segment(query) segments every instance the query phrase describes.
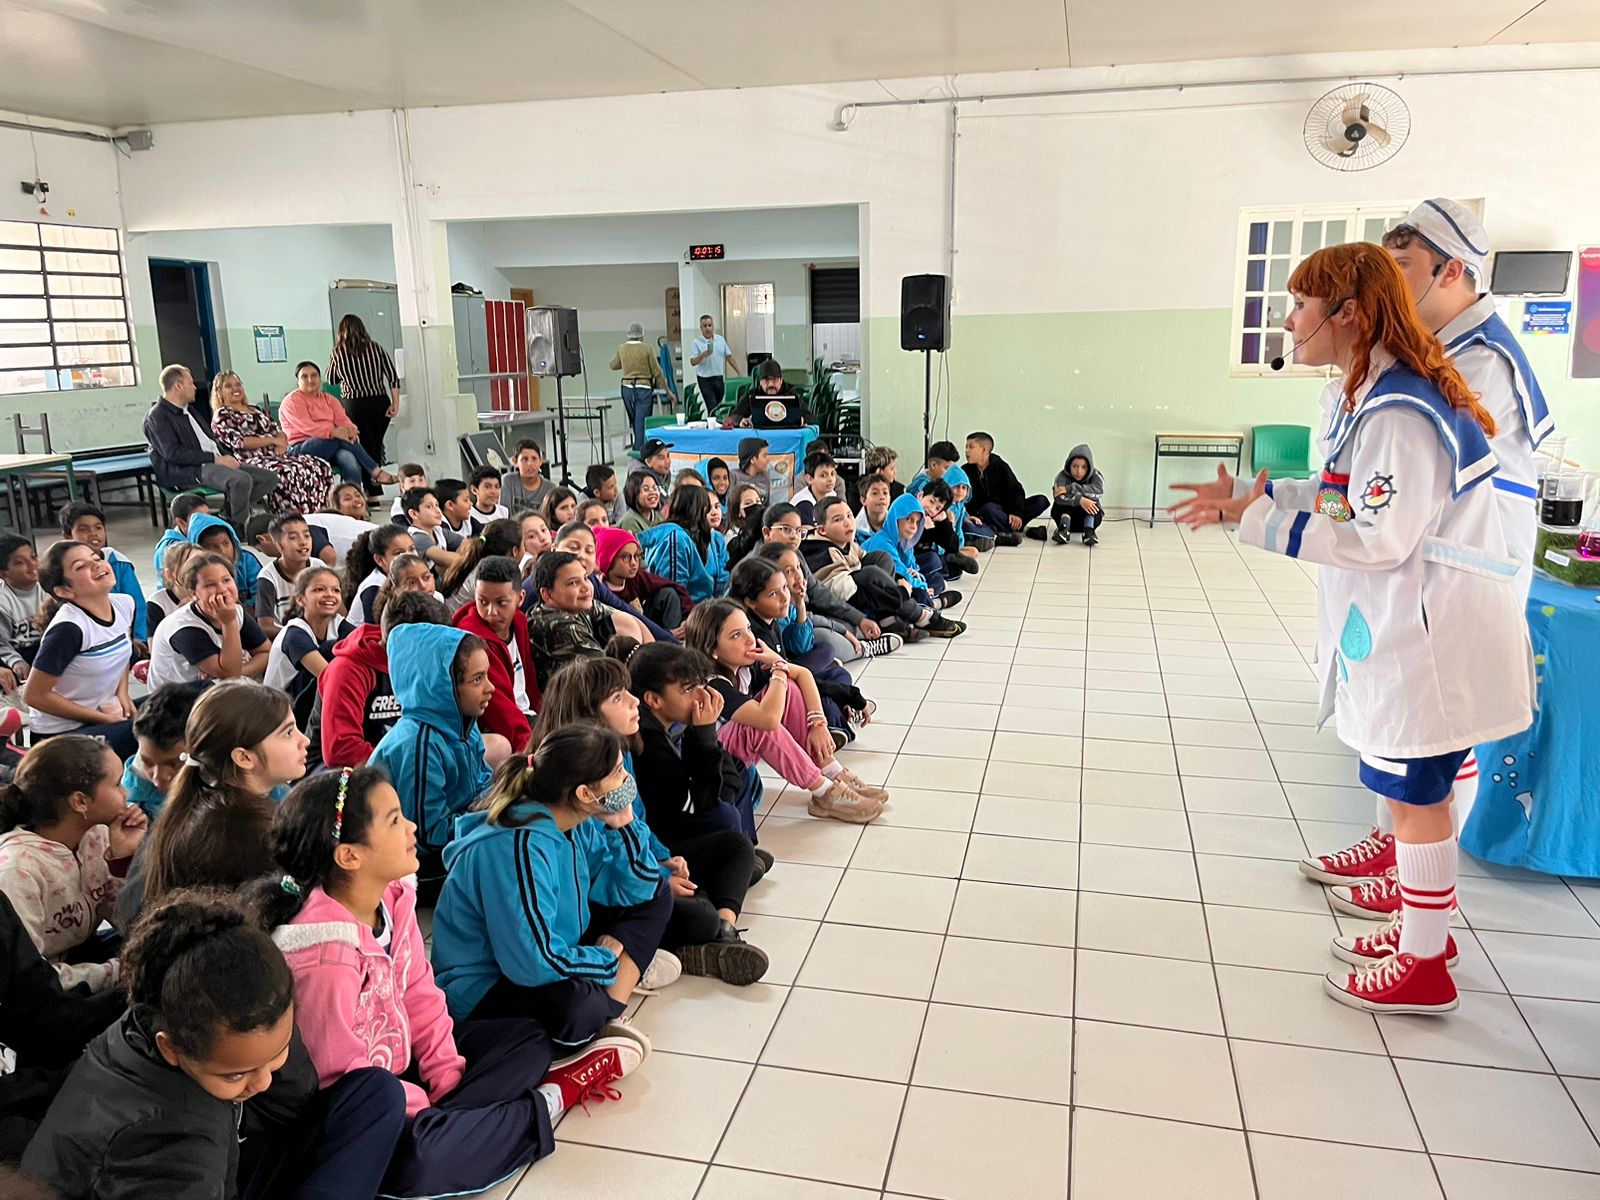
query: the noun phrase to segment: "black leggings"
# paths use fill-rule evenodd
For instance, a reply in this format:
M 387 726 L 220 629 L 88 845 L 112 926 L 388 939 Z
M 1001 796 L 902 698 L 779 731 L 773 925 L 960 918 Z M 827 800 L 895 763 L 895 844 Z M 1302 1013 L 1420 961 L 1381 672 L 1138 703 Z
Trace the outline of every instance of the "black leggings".
M 388 411 L 391 401 L 390 395 L 355 397 L 347 401 L 345 406 L 351 420 L 358 428 L 360 446 L 381 469 L 386 459 L 384 442 L 390 423 Z
M 1059 525 L 1065 522 L 1070 532 L 1079 533 L 1096 528 L 1104 518 L 1103 510 L 1092 514 L 1083 509 L 1080 504 L 1070 501 L 1066 496 L 1056 498 L 1051 511 L 1051 518 Z

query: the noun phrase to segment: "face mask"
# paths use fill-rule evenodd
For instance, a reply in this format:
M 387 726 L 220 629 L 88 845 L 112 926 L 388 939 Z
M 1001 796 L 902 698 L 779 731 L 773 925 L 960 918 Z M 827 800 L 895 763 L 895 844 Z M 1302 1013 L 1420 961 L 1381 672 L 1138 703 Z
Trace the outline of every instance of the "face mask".
M 623 785 L 601 794 L 598 801 L 603 811 L 609 814 L 621 813 L 629 808 L 638 794 L 636 783 L 631 775 L 625 774 Z

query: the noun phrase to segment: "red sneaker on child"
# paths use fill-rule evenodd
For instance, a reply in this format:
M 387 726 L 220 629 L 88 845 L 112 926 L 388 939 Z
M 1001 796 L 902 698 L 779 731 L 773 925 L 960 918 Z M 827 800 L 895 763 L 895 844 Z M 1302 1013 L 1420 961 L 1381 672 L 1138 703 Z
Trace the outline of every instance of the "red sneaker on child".
M 1327 885 L 1346 884 L 1381 875 L 1387 870 L 1396 866 L 1395 837 L 1391 834 L 1383 834 L 1375 826 L 1363 840 L 1350 847 L 1332 854 L 1302 859 L 1298 867 L 1305 876 Z
M 542 1085 L 554 1085 L 560 1089 L 564 1112 L 587 1103 L 618 1099 L 621 1095 L 611 1085 L 628 1075 L 640 1065 L 649 1052 L 649 1044 L 640 1036 L 601 1036 L 576 1054 L 555 1064 L 542 1081 Z
M 1325 977 L 1325 991 L 1341 1004 L 1375 1013 L 1443 1013 L 1456 1009 L 1459 1003 L 1457 990 L 1449 973 L 1444 955 L 1424 960 L 1406 952 L 1387 957 L 1372 967 L 1349 974 L 1328 973 Z
M 1397 914 L 1375 933 L 1333 938 L 1331 950 L 1334 957 L 1358 967 L 1373 965 L 1399 952 L 1400 936 L 1403 917 Z M 1459 960 L 1459 951 L 1453 936 L 1447 934 L 1445 957 L 1446 965 L 1453 968 Z

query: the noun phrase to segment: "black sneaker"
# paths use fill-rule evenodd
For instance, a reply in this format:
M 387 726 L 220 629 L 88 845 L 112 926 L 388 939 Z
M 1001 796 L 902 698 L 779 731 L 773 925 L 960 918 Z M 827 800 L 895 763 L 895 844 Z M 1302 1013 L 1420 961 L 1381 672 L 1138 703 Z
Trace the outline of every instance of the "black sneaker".
M 736 928 L 724 920 L 720 923 L 719 936 L 712 942 L 680 947 L 676 952 L 685 974 L 718 978 L 734 986 L 746 986 L 760 980 L 768 970 L 769 960 L 765 952 L 745 942 Z
M 978 569 L 976 562 L 969 556 L 958 552 L 946 555 L 944 561 L 948 573 L 955 574 L 975 574 Z
M 989 552 L 993 549 L 996 543 L 994 538 L 975 534 L 967 533 L 964 540 L 981 554 Z
M 841 750 L 853 740 L 854 735 L 846 729 L 829 726 L 828 731 L 833 740 L 835 751 Z
M 871 656 L 876 657 L 887 655 L 901 648 L 905 640 L 901 634 L 885 631 L 875 638 L 860 638 L 863 647 Z
M 1085 546 L 1092 546 L 1096 545 L 1099 539 L 1096 530 L 1091 528 L 1085 531 L 1083 538 L 1083 542 Z
M 935 614 L 924 628 L 930 636 L 938 638 L 953 638 L 965 632 L 967 626 L 962 622 Z
M 1070 541 L 1070 532 L 1067 526 L 1059 524 L 1051 534 L 1051 541 L 1057 545 L 1067 545 Z
M 938 597 L 940 609 L 949 608 L 960 603 L 963 597 L 961 592 L 948 588 Z
M 1030 525 L 1023 531 L 1025 537 L 1042 542 L 1046 541 L 1047 535 L 1046 529 L 1043 526 L 1037 525 Z
M 1001 531 L 996 534 L 996 544 L 1002 546 L 1013 547 L 1020 546 L 1022 542 L 1022 538 L 1019 533 L 1012 531 Z
M 775 862 L 774 856 L 769 852 L 758 847 L 753 847 L 756 863 L 752 873 L 749 887 L 753 887 L 763 879 L 772 869 Z

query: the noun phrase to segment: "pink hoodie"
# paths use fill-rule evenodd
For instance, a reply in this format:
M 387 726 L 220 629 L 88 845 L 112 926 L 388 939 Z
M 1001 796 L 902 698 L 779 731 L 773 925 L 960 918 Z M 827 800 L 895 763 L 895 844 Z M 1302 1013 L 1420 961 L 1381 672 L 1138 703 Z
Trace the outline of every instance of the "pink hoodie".
M 324 1088 L 352 1070 L 376 1065 L 399 1075 L 408 1069 L 414 1053 L 427 1090 L 402 1080 L 407 1096 L 407 1115 L 414 1115 L 457 1087 L 464 1073 L 465 1061 L 457 1051 L 443 993 L 436 984 L 415 913 L 415 888 L 396 880 L 386 890 L 383 898 L 392 922 L 389 954 L 378 943 L 371 929 L 320 888 L 312 890 L 298 916 L 272 933 L 296 979 L 296 1022 L 318 1074 Z

